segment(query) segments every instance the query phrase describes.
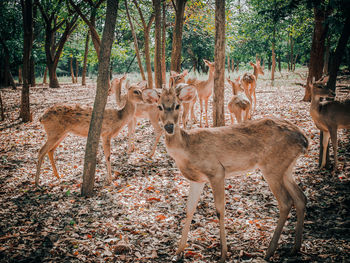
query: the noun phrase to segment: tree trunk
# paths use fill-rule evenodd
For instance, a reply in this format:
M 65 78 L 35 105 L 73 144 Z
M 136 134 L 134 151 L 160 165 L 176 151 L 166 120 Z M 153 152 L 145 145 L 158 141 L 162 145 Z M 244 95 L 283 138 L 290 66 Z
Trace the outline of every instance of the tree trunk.
M 49 73 L 49 87 L 52 88 L 58 88 L 60 87 L 59 84 L 56 72 L 56 66 L 52 63 L 51 63 L 47 65 Z
M 294 41 L 291 35 L 290 37 L 290 62 L 289 60 L 290 66 L 290 70 L 292 71 L 293 67 L 293 63 L 294 53 L 293 55 L 294 49 Z
M 214 83 L 214 92 L 213 115 L 213 123 L 214 127 L 225 126 L 224 96 L 225 78 L 225 1 L 220 0 L 216 0 L 215 3 L 215 60 Z
M 73 56 L 71 56 L 70 61 L 70 68 L 72 83 L 74 84 L 75 83 L 75 79 L 73 67 Z
M 275 39 L 276 29 L 276 25 L 274 25 L 273 33 L 272 48 L 272 59 L 271 76 L 271 80 L 274 81 L 275 69 L 276 65 L 276 61 L 275 46 Z
M 114 36 L 119 0 L 107 0 L 106 18 L 102 38 L 101 45 L 98 68 L 97 87 L 93 110 L 90 125 L 85 152 L 84 164 L 83 179 L 81 194 L 84 196 L 92 196 L 95 178 L 96 158 L 101 130 L 104 112 L 108 94 L 109 70 L 110 58 L 112 46 L 114 40 Z
M 30 59 L 33 42 L 33 7 L 32 0 L 21 0 L 21 4 L 22 8 L 24 37 L 23 48 L 23 85 L 21 95 L 21 100 L 20 117 L 23 122 L 27 122 L 31 121 L 30 105 L 29 94 L 30 70 Z
M 43 78 L 43 84 L 47 84 L 47 74 L 48 68 L 46 65 Z
M 181 61 L 182 39 L 182 35 L 184 16 L 185 7 L 187 0 L 176 0 L 175 21 L 173 32 L 172 50 L 171 55 L 171 66 L 170 68 L 172 71 L 181 72 Z
M 329 72 L 328 71 L 329 62 L 330 54 L 330 35 L 328 35 L 327 40 L 327 42 L 325 52 L 324 64 L 323 71 L 323 75 L 328 75 Z
M 161 1 L 159 0 L 153 0 L 153 6 L 155 13 L 155 48 L 154 63 L 155 83 L 155 88 L 160 89 L 162 88 L 162 73 L 161 66 L 162 60 L 161 56 L 162 52 L 162 42 L 161 35 L 162 31 L 161 14 Z
M 231 66 L 231 70 L 233 73 L 235 69 L 235 65 L 234 60 L 232 57 Z
M 336 79 L 337 75 L 341 62 L 342 56 L 346 47 L 349 38 L 350 32 L 350 12 L 347 12 L 347 17 L 343 28 L 342 33 L 339 39 L 334 56 L 333 56 L 331 65 L 330 66 L 329 79 L 327 84 L 327 88 L 331 90 L 335 91 L 336 87 Z
M 2 100 L 1 91 L 0 94 L 0 121 L 4 121 L 5 119 L 4 108 Z
M 12 75 L 10 69 L 10 56 L 8 48 L 4 40 L 3 40 L 0 35 L 0 41 L 3 47 L 4 51 L 4 85 L 7 86 L 12 86 L 15 90 L 16 88 L 16 86 Z
M 124 0 L 126 9 L 126 12 L 129 23 L 133 38 L 135 51 L 136 56 L 138 63 L 138 67 L 139 65 L 140 72 L 142 79 L 142 80 L 146 80 L 145 74 L 144 71 L 142 64 L 140 53 L 138 45 L 138 41 L 137 38 L 132 21 L 130 17 L 127 1 L 128 0 Z
M 230 73 L 230 59 L 228 55 L 227 60 L 227 65 L 228 73 Z
M 78 83 L 79 67 L 79 63 L 77 57 L 75 61 L 76 63 L 76 72 L 75 79 L 75 83 Z
M 30 83 L 31 87 L 35 87 L 36 85 L 35 70 L 35 62 L 33 56 L 31 56 L 30 59 Z
M 87 60 L 89 49 L 89 41 L 90 35 L 89 30 L 86 37 L 85 45 L 84 56 L 83 64 L 82 75 L 82 85 L 86 85 L 86 78 Z
M 303 101 L 311 101 L 311 91 L 309 85 L 308 85 L 314 77 L 317 80 L 321 78 L 322 76 L 324 61 L 324 53 L 325 39 L 328 30 L 328 26 L 325 22 L 327 13 L 324 9 L 323 4 L 318 7 L 314 7 L 314 18 L 315 22 L 310 55 L 309 70 L 307 79 L 307 83 L 304 96 Z
M 23 67 L 19 66 L 18 71 L 18 80 L 19 84 L 22 84 L 23 83 L 22 74 L 22 68 Z
M 150 52 L 149 43 L 149 31 L 145 30 L 144 31 L 144 48 L 146 64 L 147 74 L 148 82 L 148 86 L 149 88 L 153 88 L 153 80 L 151 62 Z
M 162 4 L 162 57 L 162 61 L 161 65 L 162 77 L 163 83 L 166 84 L 166 1 L 163 1 Z
M 280 73 L 281 71 L 281 57 L 279 54 L 278 59 L 278 67 Z

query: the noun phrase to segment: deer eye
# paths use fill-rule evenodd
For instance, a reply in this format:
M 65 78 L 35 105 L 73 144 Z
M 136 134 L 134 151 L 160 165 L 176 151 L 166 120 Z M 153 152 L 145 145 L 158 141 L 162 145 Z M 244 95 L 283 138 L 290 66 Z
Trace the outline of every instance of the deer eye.
M 175 106 L 175 110 L 178 110 L 180 108 L 180 104 L 179 104 Z
M 158 105 L 158 109 L 161 111 L 163 111 L 163 107 L 160 105 Z
M 142 93 L 138 90 L 134 90 L 133 93 L 137 95 L 140 95 Z

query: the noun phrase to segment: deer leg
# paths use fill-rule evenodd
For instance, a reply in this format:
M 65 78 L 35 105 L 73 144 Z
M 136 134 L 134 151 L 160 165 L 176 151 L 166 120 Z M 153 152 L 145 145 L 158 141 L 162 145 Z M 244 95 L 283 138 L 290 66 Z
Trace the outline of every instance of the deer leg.
M 265 177 L 267 181 L 272 192 L 277 199 L 280 212 L 279 213 L 279 218 L 274 233 L 267 250 L 265 257 L 265 259 L 269 259 L 274 253 L 277 247 L 280 236 L 287 218 L 292 206 L 293 202 L 292 198 L 288 192 L 283 182 L 274 181 L 275 176 L 269 174 L 270 178 L 266 176 Z
M 323 151 L 322 158 L 321 162 L 320 169 L 324 168 L 326 164 L 326 158 L 328 145 L 330 136 L 330 132 L 328 131 L 323 131 L 323 135 L 322 146 L 323 150 L 321 151 Z
M 196 101 L 196 97 L 191 103 L 191 119 L 193 123 L 197 123 L 196 117 L 194 113 L 194 106 Z
M 177 255 L 181 253 L 184 249 L 186 245 L 189 229 L 190 231 L 190 225 L 195 211 L 203 189 L 205 183 L 199 183 L 191 181 L 190 182 L 190 186 L 188 198 L 187 202 L 186 215 L 185 224 L 182 231 L 182 235 L 178 248 L 176 252 Z
M 231 124 L 235 124 L 234 123 L 233 113 L 230 113 L 231 123 Z
M 334 162 L 333 173 L 337 171 L 338 162 L 337 158 L 338 152 L 337 147 L 338 149 L 337 134 L 337 127 L 334 128 L 330 129 L 329 129 L 331 140 L 333 148 L 334 156 Z
M 200 102 L 200 127 L 202 127 L 202 119 L 203 105 L 203 99 L 200 98 L 199 100 Z
M 159 124 L 159 116 L 158 114 L 156 115 L 150 115 L 149 118 L 150 122 L 153 127 L 156 136 L 155 141 L 150 153 L 148 155 L 149 158 L 152 158 L 156 150 L 158 142 L 159 142 L 161 136 L 163 131 Z
M 54 159 L 54 152 L 56 148 L 55 146 L 54 148 L 49 151 L 48 154 L 51 165 L 53 169 L 54 174 L 59 180 L 60 178 L 60 177 L 57 170 Z
M 294 248 L 293 246 L 292 254 L 294 254 L 300 251 L 302 240 L 302 235 L 304 223 L 305 212 L 306 202 L 307 202 L 306 198 L 304 194 L 298 185 L 297 185 L 292 176 L 292 169 L 294 165 L 295 162 L 292 163 L 294 164 L 290 166 L 285 176 L 284 177 L 284 184 L 291 197 L 292 197 L 295 208 L 296 208 L 297 222 L 295 230 L 295 232 L 296 230 Z
M 217 215 L 219 220 L 220 230 L 221 255 L 220 262 L 224 262 L 227 254 L 227 247 L 225 229 L 225 221 L 224 223 L 225 215 L 225 197 L 224 176 L 224 171 L 222 171 L 223 175 L 218 177 L 214 177 L 210 182 L 213 190 L 214 199 L 216 210 Z
M 208 108 L 208 102 L 209 98 L 206 98 L 205 101 L 205 111 L 206 123 L 206 127 L 209 127 L 208 120 L 208 114 L 207 116 Z
M 253 114 L 255 112 L 256 108 L 256 83 L 255 81 L 252 85 L 252 89 L 251 92 L 253 96 L 254 94 L 254 107 Z
M 242 122 L 241 115 L 241 111 L 237 110 L 234 111 L 234 112 L 237 122 L 240 123 Z
M 49 137 L 47 141 L 42 147 L 39 151 L 38 155 L 37 168 L 35 179 L 35 185 L 38 186 L 39 180 L 40 171 L 43 160 L 45 156 L 49 151 L 54 150 L 65 137 L 65 135 L 63 134 L 59 134 L 53 137 Z M 54 174 L 55 172 L 55 164 L 51 162 L 53 168 Z M 56 168 L 56 172 L 55 176 L 57 176 L 59 178 Z M 49 157 L 50 159 L 50 154 Z
M 128 149 L 127 153 L 129 154 L 134 151 L 134 138 L 135 132 L 136 118 L 132 118 L 128 124 Z
M 186 129 L 188 116 L 190 108 L 190 104 L 188 103 L 183 103 L 183 109 L 182 118 L 183 128 Z
M 110 149 L 111 137 L 109 135 L 102 138 L 103 142 L 103 148 L 106 162 L 107 170 L 107 184 L 110 184 L 112 180 L 111 165 L 110 159 L 111 153 Z

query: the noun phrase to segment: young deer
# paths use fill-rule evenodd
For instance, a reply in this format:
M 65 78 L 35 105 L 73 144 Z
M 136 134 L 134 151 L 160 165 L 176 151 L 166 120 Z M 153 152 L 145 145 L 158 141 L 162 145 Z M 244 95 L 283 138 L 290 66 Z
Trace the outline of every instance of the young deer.
M 191 119 L 192 123 L 196 123 L 197 121 L 194 112 L 194 106 L 197 99 L 197 96 L 195 96 L 192 101 L 183 103 L 183 107 L 182 118 L 183 127 L 186 128 L 187 126 L 188 116 L 190 112 L 191 114 Z M 169 82 L 169 87 L 175 87 L 179 84 L 181 83 L 185 83 L 185 77 L 186 77 L 188 73 L 187 69 L 180 74 L 174 71 L 171 71 Z
M 244 173 L 257 167 L 261 170 L 272 192 L 277 199 L 280 211 L 280 216 L 274 233 L 266 254 L 266 258 L 271 257 L 276 249 L 281 232 L 293 203 L 296 208 L 297 220 L 295 242 L 293 252 L 297 252 L 301 247 L 306 198 L 292 176 L 292 171 L 297 158 L 308 149 L 308 140 L 304 134 L 298 127 L 287 121 L 273 118 L 267 118 L 246 122 L 239 125 L 201 129 L 183 130 L 178 125 L 180 104 L 193 98 L 195 94 L 193 87 L 183 84 L 179 84 L 176 89 L 163 90 L 160 96 L 154 89 L 143 93 L 144 102 L 153 103 L 158 103 L 161 121 L 165 131 L 165 141 L 168 153 L 172 156 L 183 175 L 190 180 L 190 187 L 187 205 L 187 214 L 179 246 L 176 253 L 181 255 L 185 247 L 191 221 L 205 183 L 209 182 L 213 188 L 214 199 L 220 227 L 221 262 L 225 261 L 227 249 L 224 220 L 225 208 L 225 189 L 224 182 L 226 177 Z
M 154 154 L 158 143 L 162 134 L 162 130 L 159 124 L 159 113 L 157 107 L 153 105 L 145 103 L 140 103 L 136 105 L 136 111 L 134 116 L 128 124 L 128 153 L 131 153 L 134 149 L 134 141 L 135 129 L 137 118 L 146 118 L 150 120 L 150 122 L 154 129 L 156 136 L 155 141 L 150 153 L 147 156 L 151 158 Z M 120 96 L 122 87 L 121 83 L 118 79 L 114 79 L 112 82 L 110 95 L 115 94 L 115 98 L 117 106 L 121 107 L 125 104 L 126 96 Z M 139 86 L 143 89 L 147 89 L 147 82 L 141 81 L 135 84 Z
M 254 69 L 254 70 L 253 74 L 247 73 L 244 74 L 242 80 L 242 85 L 247 95 L 250 100 L 251 105 L 252 103 L 252 99 L 254 95 L 254 108 L 253 112 L 255 111 L 256 107 L 256 84 L 258 77 L 259 74 L 264 75 L 264 73 L 263 69 L 260 64 L 260 60 L 258 59 L 256 59 L 256 64 L 250 62 L 250 64 Z
M 209 68 L 209 72 L 208 79 L 204 81 L 202 81 L 195 79 L 188 79 L 187 84 L 194 85 L 197 91 L 198 96 L 200 104 L 200 127 L 202 127 L 202 120 L 203 104 L 203 100 L 205 104 L 205 109 L 206 127 L 208 127 L 209 126 L 208 121 L 208 113 L 207 115 L 208 107 L 208 101 L 210 97 L 212 94 L 214 86 L 214 77 L 215 63 L 204 60 L 204 62 Z
M 230 78 L 227 78 L 227 80 L 230 84 L 232 88 L 233 96 L 229 103 L 228 104 L 228 109 L 230 113 L 231 121 L 232 125 L 234 122 L 233 114 L 235 117 L 238 123 L 242 123 L 242 118 L 245 122 L 248 119 L 249 113 L 251 106 L 250 101 L 245 93 L 245 90 L 241 87 L 240 78 L 239 76 L 237 79 L 233 81 L 232 82 Z M 244 116 L 241 115 L 244 113 Z
M 58 178 L 60 178 L 54 160 L 54 151 L 67 135 L 70 133 L 80 136 L 87 137 L 89 129 L 91 116 L 92 112 L 92 108 L 83 108 L 78 105 L 72 106 L 59 104 L 51 107 L 44 113 L 40 119 L 41 124 L 43 125 L 48 137 L 46 142 L 40 150 L 38 156 L 37 169 L 35 179 L 35 184 L 38 185 L 41 165 L 46 154 L 48 154 L 53 169 L 54 175 Z M 106 109 L 104 113 L 104 117 L 101 130 L 101 135 L 103 143 L 103 148 L 107 166 L 107 183 L 110 183 L 112 179 L 110 157 L 110 144 L 111 138 L 117 136 L 120 130 L 132 119 L 136 109 L 136 104 L 142 102 L 142 92 L 140 87 L 135 85 L 135 86 L 128 87 L 127 99 L 124 107 L 120 110 Z
M 338 161 L 337 159 L 338 149 L 337 130 L 342 128 L 346 129 L 350 129 L 350 100 L 342 101 L 321 101 L 321 97 L 330 97 L 334 96 L 331 91 L 326 88 L 324 82 L 316 82 L 310 85 L 312 97 L 310 109 L 310 114 L 314 122 L 318 129 L 323 132 L 323 140 L 321 144 L 323 149 L 321 159 L 320 166 L 321 170 L 326 164 L 326 156 L 329 139 L 331 139 L 333 147 L 334 157 L 334 164 L 333 171 L 335 172 L 337 169 L 337 165 Z

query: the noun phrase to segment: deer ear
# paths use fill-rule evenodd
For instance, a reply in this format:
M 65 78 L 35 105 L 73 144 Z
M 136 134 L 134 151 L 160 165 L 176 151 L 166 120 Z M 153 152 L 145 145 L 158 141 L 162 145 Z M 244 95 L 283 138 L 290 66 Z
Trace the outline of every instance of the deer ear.
M 183 77 L 186 77 L 188 74 L 188 70 L 184 70 L 182 74 L 183 74 Z
M 139 86 L 141 88 L 147 88 L 148 83 L 147 82 L 145 79 L 144 81 L 142 81 L 138 83 L 137 82 L 137 86 Z
M 254 67 L 256 65 L 254 63 L 250 62 L 249 63 L 250 65 Z
M 131 81 L 127 80 L 125 86 L 127 90 L 130 88 L 130 82 Z
M 178 74 L 177 72 L 173 71 L 171 71 L 170 74 L 171 78 L 172 77 Z
M 125 80 L 127 76 L 127 74 L 125 72 L 124 74 L 121 78 L 121 80 Z
M 181 102 L 188 102 L 192 100 L 196 95 L 196 88 L 187 84 L 183 83 L 177 85 L 176 90 L 176 94 L 178 98 Z
M 143 101 L 149 104 L 154 104 L 158 103 L 159 99 L 159 95 L 157 91 L 154 89 L 146 89 L 142 91 L 142 95 Z

